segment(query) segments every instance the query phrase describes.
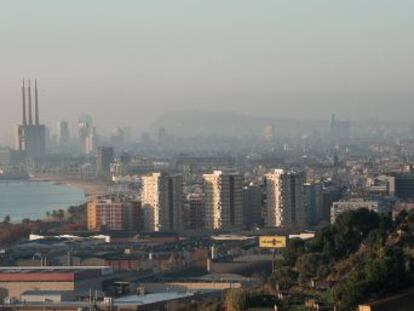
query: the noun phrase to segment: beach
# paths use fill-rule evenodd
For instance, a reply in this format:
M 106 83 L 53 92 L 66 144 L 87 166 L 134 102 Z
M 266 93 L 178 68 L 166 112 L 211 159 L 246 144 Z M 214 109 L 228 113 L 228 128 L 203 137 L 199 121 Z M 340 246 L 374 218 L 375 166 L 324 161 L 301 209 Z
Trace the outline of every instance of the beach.
M 57 184 L 62 184 L 67 186 L 76 188 L 83 191 L 87 196 L 95 196 L 107 194 L 109 190 L 110 186 L 108 182 L 101 181 L 95 180 L 88 180 L 72 179 L 57 177 L 36 177 L 29 179 L 35 181 L 44 181 L 53 182 Z

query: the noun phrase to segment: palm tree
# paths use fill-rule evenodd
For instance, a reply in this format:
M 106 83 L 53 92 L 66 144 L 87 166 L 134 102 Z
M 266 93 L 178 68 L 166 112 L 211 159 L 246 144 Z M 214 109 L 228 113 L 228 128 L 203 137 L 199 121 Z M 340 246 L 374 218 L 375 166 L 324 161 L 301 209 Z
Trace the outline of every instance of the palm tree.
M 53 210 L 52 213 L 52 217 L 55 222 L 57 220 L 57 216 L 58 214 L 56 210 Z
M 58 211 L 57 217 L 58 216 L 59 221 L 63 221 L 65 216 L 65 214 L 64 210 L 60 209 Z

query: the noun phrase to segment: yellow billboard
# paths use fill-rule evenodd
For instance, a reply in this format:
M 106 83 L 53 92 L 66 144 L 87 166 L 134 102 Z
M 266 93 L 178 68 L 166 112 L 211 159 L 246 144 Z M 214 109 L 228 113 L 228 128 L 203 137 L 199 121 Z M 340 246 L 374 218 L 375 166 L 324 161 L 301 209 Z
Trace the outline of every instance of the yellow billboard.
M 263 236 L 259 237 L 259 247 L 264 248 L 285 248 L 286 246 L 286 237 L 284 236 Z

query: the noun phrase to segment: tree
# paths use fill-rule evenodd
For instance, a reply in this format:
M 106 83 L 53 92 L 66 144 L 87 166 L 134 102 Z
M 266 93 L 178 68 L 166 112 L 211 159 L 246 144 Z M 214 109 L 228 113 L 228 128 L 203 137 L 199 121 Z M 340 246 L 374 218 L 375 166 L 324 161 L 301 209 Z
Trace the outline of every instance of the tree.
M 53 220 L 56 221 L 57 219 L 58 212 L 55 210 L 53 210 L 51 215 L 52 215 Z
M 247 297 L 244 291 L 240 289 L 230 289 L 225 292 L 225 300 L 224 302 L 226 311 L 242 311 L 246 309 L 247 307 Z
M 296 268 L 299 274 L 300 279 L 305 282 L 315 278 L 319 278 L 319 272 L 325 263 L 323 258 L 321 254 L 317 253 L 308 253 L 300 256 L 296 262 Z
M 290 242 L 288 243 L 286 248 L 282 250 L 282 254 L 284 261 L 285 264 L 292 267 L 295 266 L 297 258 L 303 254 L 305 253 L 305 244 L 304 240 L 300 239 L 293 239 L 288 241 Z
M 65 214 L 64 210 L 60 209 L 59 209 L 57 213 L 57 218 L 58 216 L 59 221 L 63 221 L 64 220 Z
M 271 277 L 270 281 L 272 286 L 275 291 L 279 289 L 280 290 L 288 290 L 297 280 L 297 273 L 290 268 L 285 266 L 279 268 L 275 270 Z
M 4 217 L 3 222 L 3 223 L 8 224 L 10 223 L 11 219 L 12 218 L 8 215 Z
M 408 274 L 406 270 L 404 257 L 402 249 L 398 247 L 386 247 L 380 251 L 371 253 L 362 261 L 356 264 L 351 272 L 348 274 L 346 279 L 337 286 L 337 301 L 339 301 L 339 310 L 352 310 L 356 305 L 364 302 L 371 298 L 377 297 L 383 294 L 398 290 L 407 287 L 410 282 Z
M 346 257 L 357 250 L 361 242 L 369 233 L 371 231 L 379 227 L 380 221 L 380 217 L 376 212 L 363 208 L 353 211 L 349 211 L 338 216 L 335 223 L 335 240 L 336 258 Z
M 314 240 L 310 242 L 309 249 L 313 252 L 321 252 L 325 258 L 337 259 L 341 259 L 348 256 L 353 253 L 359 248 L 361 241 L 365 239 L 371 231 L 381 227 L 385 230 L 389 225 L 388 221 L 383 221 L 377 213 L 364 208 L 362 208 L 357 210 L 344 212 L 337 217 L 335 224 L 326 227 L 316 234 L 316 236 Z

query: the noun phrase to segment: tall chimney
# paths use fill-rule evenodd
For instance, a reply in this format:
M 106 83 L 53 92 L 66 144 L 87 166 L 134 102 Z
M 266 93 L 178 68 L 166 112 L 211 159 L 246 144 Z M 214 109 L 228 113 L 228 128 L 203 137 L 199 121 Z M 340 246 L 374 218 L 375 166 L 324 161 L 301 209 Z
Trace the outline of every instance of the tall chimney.
M 28 111 L 29 121 L 29 125 L 33 125 L 32 112 L 31 94 L 31 82 L 29 79 L 28 84 Z
M 38 95 L 37 80 L 35 80 L 35 124 L 38 125 L 39 125 L 39 114 L 38 99 Z
M 26 102 L 25 89 L 25 85 L 24 80 L 23 78 L 22 93 L 22 125 L 25 126 L 27 125 L 26 112 Z

